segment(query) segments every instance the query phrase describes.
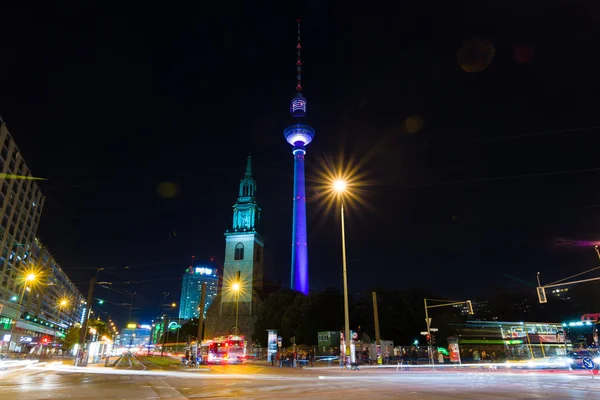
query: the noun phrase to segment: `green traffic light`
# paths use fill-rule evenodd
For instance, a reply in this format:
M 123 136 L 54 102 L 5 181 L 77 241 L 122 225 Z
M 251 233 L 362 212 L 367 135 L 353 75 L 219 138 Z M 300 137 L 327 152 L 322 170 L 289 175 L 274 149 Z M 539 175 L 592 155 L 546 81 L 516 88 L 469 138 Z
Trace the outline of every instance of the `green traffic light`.
M 104 300 L 100 299 L 99 299 L 98 303 L 101 304 L 105 303 L 104 302 Z

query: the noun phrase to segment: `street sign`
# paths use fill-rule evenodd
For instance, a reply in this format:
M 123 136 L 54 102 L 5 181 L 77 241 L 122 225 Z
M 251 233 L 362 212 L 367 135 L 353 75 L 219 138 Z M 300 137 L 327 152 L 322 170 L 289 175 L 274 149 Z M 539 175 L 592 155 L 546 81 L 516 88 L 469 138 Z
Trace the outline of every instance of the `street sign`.
M 438 328 L 431 328 L 430 331 L 433 332 L 437 332 L 438 330 Z
M 595 368 L 595 364 L 593 360 L 589 357 L 584 357 L 582 360 L 583 367 L 587 370 L 592 370 Z
M 420 334 L 422 335 L 426 335 L 429 333 L 426 331 L 421 331 Z

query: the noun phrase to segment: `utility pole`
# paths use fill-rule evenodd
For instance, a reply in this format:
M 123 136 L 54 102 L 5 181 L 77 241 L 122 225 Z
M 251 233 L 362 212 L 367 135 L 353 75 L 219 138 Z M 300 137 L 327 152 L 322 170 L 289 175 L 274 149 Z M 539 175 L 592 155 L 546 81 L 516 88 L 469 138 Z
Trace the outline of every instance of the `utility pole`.
M 84 320 L 80 331 L 79 340 L 80 347 L 78 351 L 82 355 L 85 345 L 85 340 L 87 332 L 88 322 L 91 311 L 93 298 L 93 294 L 96 280 L 97 280 L 97 273 L 96 276 L 92 277 L 89 284 L 88 293 L 86 303 L 87 308 L 86 312 L 84 316 Z
M 134 296 L 137 292 L 130 293 L 129 291 L 124 291 L 127 293 L 131 296 L 129 307 L 128 323 L 131 322 L 131 314 L 133 302 L 133 298 Z
M 197 342 L 197 357 L 201 355 L 201 344 L 203 336 L 203 329 L 204 315 L 206 296 L 206 289 L 207 287 L 206 282 L 202 282 L 201 289 L 201 297 L 199 307 Z
M 381 345 L 380 338 L 379 322 L 378 313 L 377 295 L 376 292 L 372 292 L 373 302 L 374 315 L 375 333 L 376 341 L 376 345 L 379 346 Z
M 168 330 L 167 325 L 166 315 L 163 314 L 163 337 L 161 351 L 161 357 L 163 357 L 163 356 L 166 340 Z

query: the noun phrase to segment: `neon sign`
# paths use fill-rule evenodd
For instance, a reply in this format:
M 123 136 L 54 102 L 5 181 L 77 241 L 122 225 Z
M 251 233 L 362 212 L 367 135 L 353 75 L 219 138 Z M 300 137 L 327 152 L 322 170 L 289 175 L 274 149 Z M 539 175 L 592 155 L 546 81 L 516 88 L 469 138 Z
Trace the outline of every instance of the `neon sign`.
M 195 273 L 197 274 L 208 275 L 212 275 L 213 273 L 213 269 L 211 268 L 200 267 L 196 267 L 195 269 Z

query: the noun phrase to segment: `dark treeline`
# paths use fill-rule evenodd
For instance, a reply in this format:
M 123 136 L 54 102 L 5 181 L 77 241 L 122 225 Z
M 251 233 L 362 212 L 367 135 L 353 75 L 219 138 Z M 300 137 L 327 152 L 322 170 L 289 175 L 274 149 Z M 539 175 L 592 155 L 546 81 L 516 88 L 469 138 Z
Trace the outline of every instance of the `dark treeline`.
M 558 297 L 548 290 L 548 304 L 539 304 L 534 287 L 518 291 L 508 291 L 500 287 L 490 289 L 486 298 L 473 299 L 475 315 L 464 315 L 459 307 L 442 307 L 429 310 L 429 315 L 432 319 L 432 326 L 440 330 L 436 334 L 438 345 L 446 345 L 445 338 L 454 334 L 453 326 L 471 320 L 541 322 L 551 322 L 560 323 L 572 320 L 579 320 L 584 313 L 600 312 L 600 283 L 588 283 L 572 287 Z M 287 289 L 277 291 L 269 295 L 264 301 L 254 328 L 253 339 L 262 345 L 266 345 L 266 329 L 277 329 L 282 337 L 284 346 L 289 345 L 290 338 L 294 336 L 297 344 L 317 345 L 318 332 L 325 331 L 343 330 L 344 322 L 343 294 L 335 289 L 330 289 L 305 296 Z M 395 344 L 408 345 L 419 339 L 420 343 L 426 342 L 419 332 L 426 331 L 424 304 L 424 298 L 441 299 L 435 294 L 422 289 L 392 290 L 378 287 L 377 292 L 380 332 L 382 340 L 393 340 Z M 350 329 L 359 333 L 362 339 L 366 336 L 374 341 L 375 334 L 373 305 L 371 291 L 359 296 L 351 296 L 349 304 L 350 322 Z

